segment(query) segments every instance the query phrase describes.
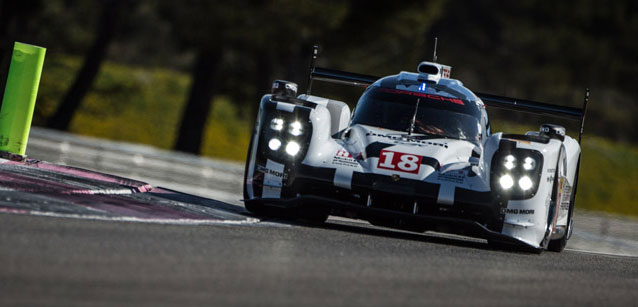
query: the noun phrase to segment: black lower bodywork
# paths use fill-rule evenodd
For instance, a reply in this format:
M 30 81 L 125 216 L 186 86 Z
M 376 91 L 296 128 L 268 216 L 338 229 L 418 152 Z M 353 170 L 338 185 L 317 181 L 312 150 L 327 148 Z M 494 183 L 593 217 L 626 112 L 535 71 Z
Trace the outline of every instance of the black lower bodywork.
M 256 193 L 254 198 L 244 200 L 247 206 L 252 208 L 266 206 L 271 207 L 319 210 L 327 214 L 365 220 L 375 225 L 418 232 L 433 231 L 456 234 L 487 239 L 489 242 L 517 246 L 527 249 L 537 250 L 522 241 L 501 234 L 504 217 L 504 209 L 507 202 L 489 192 L 478 192 L 457 187 L 453 205 L 437 204 L 439 185 L 420 181 L 375 174 L 354 172 L 351 189 L 337 188 L 333 183 L 334 169 L 313 167 L 302 165 L 295 168 L 288 175 L 283 183 L 281 198 L 259 198 L 263 185 L 263 175 L 258 172 L 253 176 L 253 189 Z

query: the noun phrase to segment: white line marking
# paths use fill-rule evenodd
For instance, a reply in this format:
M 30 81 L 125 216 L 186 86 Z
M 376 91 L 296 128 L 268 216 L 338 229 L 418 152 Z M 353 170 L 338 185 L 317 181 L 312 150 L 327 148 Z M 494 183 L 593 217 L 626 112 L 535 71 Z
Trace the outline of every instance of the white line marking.
M 151 218 L 142 218 L 122 216 L 118 216 L 114 217 L 93 215 L 71 214 L 47 212 L 35 211 L 27 211 L 23 213 L 21 212 L 17 214 L 21 214 L 37 216 L 55 217 L 62 218 L 71 218 L 92 220 L 105 221 L 128 222 L 163 224 L 180 225 L 246 225 L 259 223 L 261 219 L 247 217 L 243 220 L 226 220 L 218 219 L 220 220 L 206 219 L 201 220 L 193 219 L 173 219 Z M 16 214 L 16 213 L 11 212 L 8 214 Z
M 638 256 L 629 254 L 619 253 L 602 252 L 596 251 L 591 251 L 575 249 L 567 248 L 564 250 L 568 251 L 581 253 L 597 255 L 612 256 L 624 257 L 633 258 L 638 258 Z

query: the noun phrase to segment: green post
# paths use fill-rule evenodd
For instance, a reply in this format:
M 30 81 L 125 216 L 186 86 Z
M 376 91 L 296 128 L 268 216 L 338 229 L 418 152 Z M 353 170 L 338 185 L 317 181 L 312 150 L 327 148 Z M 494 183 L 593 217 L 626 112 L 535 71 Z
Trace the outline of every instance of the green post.
M 19 155 L 25 155 L 32 118 L 42 70 L 46 49 L 41 47 L 15 42 L 14 48 L 0 113 L 0 150 Z

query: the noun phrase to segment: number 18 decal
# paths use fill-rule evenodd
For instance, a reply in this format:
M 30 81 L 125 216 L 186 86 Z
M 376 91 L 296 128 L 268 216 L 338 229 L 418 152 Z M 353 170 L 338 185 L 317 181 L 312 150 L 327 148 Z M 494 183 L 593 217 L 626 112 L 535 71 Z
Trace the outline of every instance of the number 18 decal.
M 416 174 L 418 174 L 421 163 L 422 157 L 417 155 L 407 154 L 405 153 L 381 150 L 378 164 L 377 168 L 387 169 Z

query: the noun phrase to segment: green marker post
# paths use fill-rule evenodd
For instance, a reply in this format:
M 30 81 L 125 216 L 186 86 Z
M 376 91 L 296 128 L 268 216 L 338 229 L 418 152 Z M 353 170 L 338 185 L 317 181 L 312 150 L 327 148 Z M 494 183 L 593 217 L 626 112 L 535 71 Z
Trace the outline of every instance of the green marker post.
M 40 80 L 46 49 L 41 47 L 15 42 L 2 104 L 0 111 L 0 152 L 4 151 L 12 154 L 24 156 L 25 154 Z

